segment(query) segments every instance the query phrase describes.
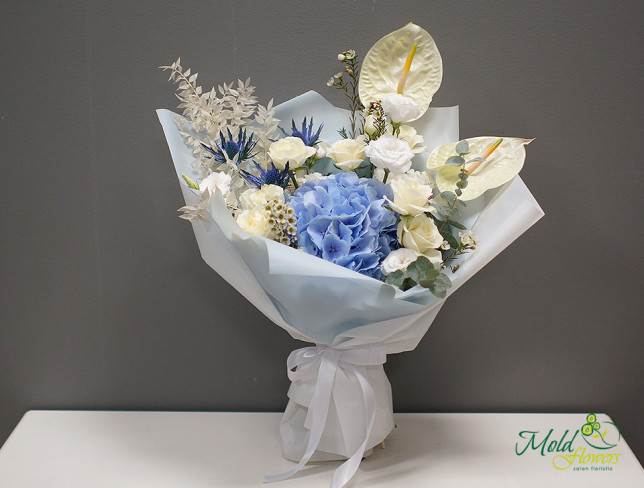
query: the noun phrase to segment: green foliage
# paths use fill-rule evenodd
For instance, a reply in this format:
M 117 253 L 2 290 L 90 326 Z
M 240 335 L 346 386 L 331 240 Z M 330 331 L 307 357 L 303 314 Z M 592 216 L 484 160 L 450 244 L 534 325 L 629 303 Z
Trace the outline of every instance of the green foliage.
M 459 246 L 459 242 L 452 233 L 448 230 L 443 229 L 440 233 L 444 240 L 446 240 L 449 244 L 452 249 L 457 249 Z
M 465 162 L 464 158 L 461 156 L 452 156 L 446 160 L 445 164 L 459 167 L 457 166 L 462 166 Z
M 440 298 L 445 298 L 447 289 L 451 286 L 451 281 L 441 270 L 440 264 L 432 263 L 426 256 L 421 256 L 409 265 L 405 271 L 397 271 L 390 274 L 386 277 L 385 282 L 394 286 L 396 286 L 405 291 L 417 285 L 417 284 L 428 289 L 436 296 Z
M 469 144 L 467 140 L 462 140 L 457 144 L 455 149 L 458 154 L 461 155 L 469 153 Z

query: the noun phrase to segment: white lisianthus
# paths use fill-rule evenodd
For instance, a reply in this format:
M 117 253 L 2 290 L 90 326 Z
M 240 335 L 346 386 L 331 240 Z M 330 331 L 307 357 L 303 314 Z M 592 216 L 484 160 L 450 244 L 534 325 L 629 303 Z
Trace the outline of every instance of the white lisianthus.
M 389 253 L 381 264 L 381 271 L 386 275 L 390 274 L 396 271 L 403 271 L 421 255 L 419 252 L 405 248 L 400 248 Z
M 326 151 L 326 156 L 334 160 L 337 167 L 344 171 L 351 171 L 357 168 L 363 162 L 366 157 L 365 150 L 365 144 L 363 140 L 349 139 L 343 139 L 336 142 Z
M 391 121 L 397 123 L 409 122 L 418 119 L 424 112 L 423 108 L 412 99 L 401 94 L 395 93 L 386 96 L 382 99 L 381 103 L 384 110 L 389 116 Z
M 431 249 L 435 250 L 442 245 L 443 239 L 437 227 L 432 219 L 424 214 L 414 216 L 403 216 L 398 224 L 397 233 L 398 240 L 403 247 L 423 253 Z
M 285 137 L 274 142 L 269 146 L 268 154 L 277 169 L 284 170 L 287 162 L 289 163 L 289 168 L 294 169 L 300 166 L 310 157 L 316 154 L 316 149 L 305 145 L 301 139 L 297 137 Z
M 412 263 L 422 256 L 426 257 L 433 263 L 442 263 L 442 256 L 441 252 L 435 249 L 429 249 L 423 253 L 403 247 L 389 253 L 387 257 L 383 261 L 381 265 L 381 270 L 385 276 L 396 271 L 405 271 L 408 267 Z
M 237 215 L 236 220 L 241 229 L 253 235 L 260 235 L 268 237 L 271 229 L 268 225 L 268 219 L 266 210 L 257 205 L 256 207 L 250 210 L 244 210 L 239 214 Z
M 268 201 L 277 200 L 282 204 L 284 201 L 284 190 L 280 186 L 274 185 L 262 185 L 261 189 L 251 188 L 243 192 L 239 197 L 239 201 L 242 208 L 246 210 L 251 210 L 260 205 L 265 205 Z
M 376 167 L 390 170 L 393 174 L 399 174 L 407 172 L 411 167 L 414 154 L 407 143 L 399 139 L 392 135 L 383 135 L 378 139 L 369 143 L 365 148 L 365 153 Z
M 410 170 L 410 172 L 402 175 L 396 175 L 387 181 L 393 191 L 394 197 L 393 202 L 385 196 L 392 210 L 402 215 L 408 215 L 415 216 L 430 211 L 429 202 L 433 190 L 425 173 L 417 172 Z
M 412 126 L 406 125 L 401 125 L 398 129 L 397 137 L 407 143 L 412 151 L 416 154 L 424 152 L 428 147 L 424 144 L 424 137 L 418 134 L 416 130 Z M 387 127 L 388 133 L 393 135 L 394 131 L 393 127 L 390 123 Z
M 225 200 L 229 194 L 232 177 L 230 175 L 223 172 L 213 172 L 200 182 L 199 188 L 202 193 L 207 189 L 212 197 L 218 190 L 222 195 Z

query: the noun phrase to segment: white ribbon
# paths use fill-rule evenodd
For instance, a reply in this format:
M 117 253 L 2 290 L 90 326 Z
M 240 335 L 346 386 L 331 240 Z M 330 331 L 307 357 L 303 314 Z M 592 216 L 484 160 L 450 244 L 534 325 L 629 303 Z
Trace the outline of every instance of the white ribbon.
M 289 378 L 292 382 L 297 380 L 299 376 L 297 367 L 307 363 L 318 362 L 318 374 L 312 402 L 310 406 L 311 420 L 311 426 L 308 445 L 305 454 L 297 465 L 289 471 L 275 475 L 265 476 L 262 481 L 266 483 L 281 481 L 289 478 L 301 469 L 310 459 L 316 450 L 322 436 L 328 415 L 333 385 L 337 369 L 341 368 L 353 374 L 358 380 L 361 387 L 365 407 L 367 414 L 367 427 L 364 440 L 358 450 L 334 472 L 330 488 L 341 488 L 352 478 L 358 468 L 367 446 L 374 422 L 376 410 L 375 403 L 376 398 L 374 390 L 365 377 L 355 366 L 374 366 L 384 364 L 386 360 L 386 354 L 384 348 L 380 347 L 360 349 L 340 350 L 325 346 L 303 348 L 293 351 L 289 356 L 287 361 L 288 373 Z

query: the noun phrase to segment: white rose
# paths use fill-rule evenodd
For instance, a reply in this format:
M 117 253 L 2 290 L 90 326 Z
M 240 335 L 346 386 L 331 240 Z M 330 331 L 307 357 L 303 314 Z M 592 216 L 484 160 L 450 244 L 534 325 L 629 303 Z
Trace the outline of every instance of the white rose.
M 259 206 L 258 206 L 250 210 L 243 210 L 236 218 L 238 225 L 245 231 L 253 235 L 261 235 L 268 237 L 271 228 L 268 225 L 268 220 L 266 211 Z
M 268 152 L 269 156 L 277 169 L 284 170 L 287 162 L 289 163 L 289 168 L 292 169 L 299 167 L 310 157 L 316 154 L 316 149 L 305 145 L 301 139 L 297 137 L 286 137 L 273 142 L 270 146 Z
M 326 152 L 326 156 L 334 160 L 337 166 L 344 171 L 351 171 L 355 169 L 363 162 L 366 157 L 365 150 L 365 146 L 364 142 L 353 139 L 343 139 L 336 142 Z
M 412 160 L 414 154 L 407 143 L 391 135 L 383 135 L 378 139 L 369 143 L 365 148 L 365 153 L 376 167 L 386 169 L 398 174 L 407 172 L 411 168 Z
M 418 173 L 413 171 L 409 174 L 397 175 L 387 182 L 393 190 L 394 198 L 392 201 L 385 197 L 394 211 L 402 215 L 408 215 L 415 216 L 427 212 L 431 209 L 428 207 L 429 199 L 432 195 L 432 188 L 425 176 L 425 181 L 418 175 L 424 175 L 424 173 Z
M 408 125 L 401 125 L 398 130 L 397 137 L 407 143 L 412 151 L 416 154 L 424 152 L 427 148 L 424 144 L 424 137 L 418 134 L 416 130 L 412 127 Z M 393 126 L 389 124 L 387 128 L 387 132 L 393 135 L 394 131 Z
M 264 205 L 268 202 L 277 199 L 280 203 L 284 203 L 284 191 L 280 186 L 274 185 L 263 185 L 260 189 L 252 188 L 245 191 L 239 196 L 240 205 L 243 209 L 250 210 L 254 209 L 258 205 Z
M 435 249 L 441 246 L 443 239 L 437 227 L 432 219 L 423 214 L 412 217 L 402 217 L 398 225 L 397 232 L 398 240 L 403 247 L 423 253 L 431 249 Z
M 395 93 L 384 97 L 381 102 L 383 108 L 393 122 L 397 123 L 408 122 L 418 119 L 423 113 L 423 108 L 410 98 L 401 94 Z

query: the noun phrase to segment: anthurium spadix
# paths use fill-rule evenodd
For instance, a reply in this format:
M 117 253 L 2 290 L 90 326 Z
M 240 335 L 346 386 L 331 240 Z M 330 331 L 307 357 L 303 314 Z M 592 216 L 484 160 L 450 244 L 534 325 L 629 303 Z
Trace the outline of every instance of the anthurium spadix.
M 484 137 L 468 138 L 469 151 L 463 158 L 465 162 L 465 170 L 468 174 L 467 187 L 462 189 L 461 200 L 467 201 L 478 197 L 488 190 L 499 187 L 514 178 L 522 169 L 526 156 L 525 147 L 532 139 L 514 138 Z M 460 166 L 445 163 L 456 154 L 456 143 L 447 143 L 435 148 L 430 155 L 427 162 L 427 170 L 433 173 L 436 184 L 441 191 L 454 191 L 459 180 Z
M 360 73 L 359 86 L 359 97 L 366 107 L 372 102 L 382 101 L 388 97 L 398 94 L 409 98 L 421 108 L 420 114 L 409 121 L 418 119 L 426 112 L 434 94 L 440 86 L 443 72 L 441 56 L 433 39 L 427 31 L 411 22 L 403 27 L 383 37 L 374 44 L 365 56 Z

